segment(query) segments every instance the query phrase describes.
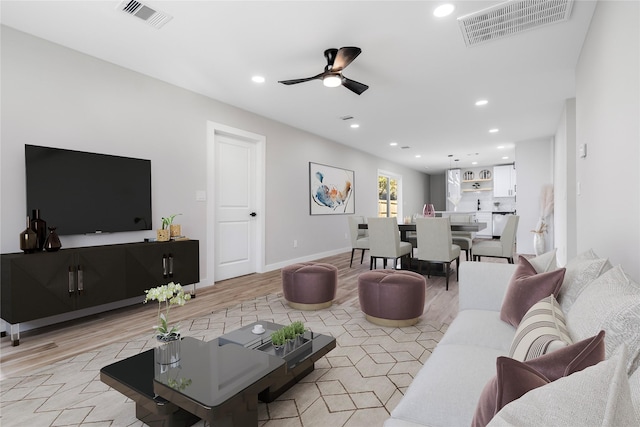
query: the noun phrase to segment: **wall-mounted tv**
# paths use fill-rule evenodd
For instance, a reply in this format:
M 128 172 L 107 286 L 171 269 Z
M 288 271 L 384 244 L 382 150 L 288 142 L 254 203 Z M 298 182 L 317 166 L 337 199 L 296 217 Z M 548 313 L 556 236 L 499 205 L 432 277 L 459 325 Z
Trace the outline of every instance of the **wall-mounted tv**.
M 27 200 L 27 215 L 34 209 L 40 209 L 41 216 L 47 223 L 47 227 L 57 227 L 57 234 L 68 235 L 145 230 L 152 230 L 151 191 L 151 164 L 150 160 L 132 158 L 31 145 L 25 145 L 26 184 Z

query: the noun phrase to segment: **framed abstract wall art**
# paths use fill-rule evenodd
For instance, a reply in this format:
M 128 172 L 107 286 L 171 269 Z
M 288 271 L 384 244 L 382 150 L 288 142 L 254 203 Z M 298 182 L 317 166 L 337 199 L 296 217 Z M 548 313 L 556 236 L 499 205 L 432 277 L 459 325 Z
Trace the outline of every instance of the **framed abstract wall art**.
M 310 200 L 310 214 L 315 215 L 338 214 L 355 214 L 354 187 L 354 171 L 311 162 L 310 161 L 309 166 Z

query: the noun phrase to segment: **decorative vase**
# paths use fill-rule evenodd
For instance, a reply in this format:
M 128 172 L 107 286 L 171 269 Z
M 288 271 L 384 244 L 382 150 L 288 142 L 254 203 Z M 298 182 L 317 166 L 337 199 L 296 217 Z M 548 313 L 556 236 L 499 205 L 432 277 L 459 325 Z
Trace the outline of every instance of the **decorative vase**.
M 166 229 L 158 229 L 157 232 L 157 240 L 161 242 L 169 241 L 170 239 L 170 230 Z
M 160 365 L 171 366 L 175 366 L 180 360 L 180 335 L 172 335 L 168 337 L 157 336 L 157 345 L 154 350 L 154 354 L 155 362 Z
M 170 224 L 170 237 L 176 237 L 181 236 L 181 225 L 177 224 L 176 225 L 172 224 L 171 226 Z
M 47 236 L 47 228 L 46 223 L 40 216 L 40 209 L 32 209 L 32 217 L 30 227 L 36 234 L 37 238 L 37 249 L 41 252 L 44 248 Z
M 426 217 L 435 217 L 435 210 L 433 204 L 425 204 L 423 208 L 423 216 Z
M 285 351 L 284 349 L 285 354 L 287 354 L 291 352 L 295 349 L 295 339 L 290 339 L 285 342 Z
M 44 249 L 49 252 L 53 252 L 59 250 L 62 246 L 59 237 L 56 232 L 56 227 L 49 227 L 49 233 L 46 240 L 44 245 Z
M 543 232 L 535 232 L 534 235 L 534 242 L 533 240 L 535 255 L 538 256 L 544 253 L 545 253 L 545 243 L 546 245 L 545 238 Z
M 20 249 L 26 253 L 33 253 L 37 248 L 37 236 L 35 232 L 31 229 L 30 224 L 30 219 L 28 215 L 26 218 L 27 227 L 24 231 L 20 233 Z
M 284 356 L 285 352 L 285 346 L 283 345 L 276 345 L 274 344 L 273 346 L 275 354 L 275 355 L 280 357 Z

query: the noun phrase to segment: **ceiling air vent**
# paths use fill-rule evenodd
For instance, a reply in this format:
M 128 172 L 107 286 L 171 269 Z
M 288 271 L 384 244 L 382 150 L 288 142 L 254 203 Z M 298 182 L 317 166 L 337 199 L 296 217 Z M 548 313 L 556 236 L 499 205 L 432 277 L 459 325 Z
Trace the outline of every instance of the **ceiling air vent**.
M 165 13 L 157 11 L 150 7 L 142 3 L 135 0 L 125 0 L 118 5 L 117 9 L 129 15 L 131 15 L 141 19 L 153 27 L 159 29 L 173 18 L 173 17 Z
M 489 8 L 458 18 L 459 23 L 466 45 L 469 47 L 547 25 L 568 20 L 570 15 L 574 0 L 514 0 L 498 4 Z

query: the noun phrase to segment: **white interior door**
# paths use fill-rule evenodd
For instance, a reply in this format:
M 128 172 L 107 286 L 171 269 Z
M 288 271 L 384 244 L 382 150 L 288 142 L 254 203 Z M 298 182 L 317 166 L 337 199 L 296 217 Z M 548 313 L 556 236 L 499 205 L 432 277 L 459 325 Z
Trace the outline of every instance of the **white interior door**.
M 257 164 L 257 143 L 243 136 L 225 132 L 214 134 L 213 200 L 213 220 L 214 229 L 213 236 L 209 235 L 210 243 L 213 242 L 214 280 L 217 281 L 248 274 L 258 271 L 259 240 L 258 235 L 260 209 L 257 184 L 257 171 L 261 169 Z

